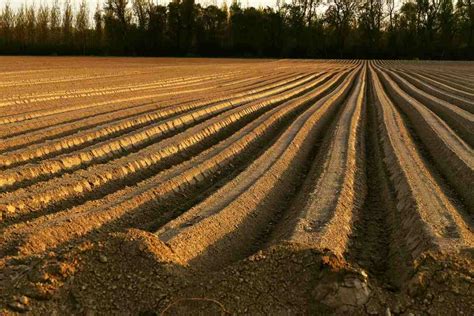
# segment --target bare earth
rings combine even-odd
[[[203,314],[291,314],[474,315],[474,150],[474,63],[470,62],[186,59],[0,57],[0,314],[135,314],[146,315]]]

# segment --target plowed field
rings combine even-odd
[[[346,314],[421,315],[474,314],[474,63],[465,62],[301,60],[168,59],[2,57],[0,61],[0,313],[67,314],[168,314]]]

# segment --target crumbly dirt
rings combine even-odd
[[[0,278],[0,315],[108,315],[112,314],[183,315],[269,314],[274,315],[474,315],[474,263],[473,202],[474,156],[472,150],[474,123],[473,64],[458,62],[449,63],[385,61],[83,58],[51,58],[1,57],[0,62]]]
[[[390,310],[391,314],[410,315],[428,314],[445,315],[455,313],[468,315],[473,309],[473,252],[467,251],[452,257],[428,252],[416,261],[411,275],[397,292],[381,287],[362,270],[353,267],[344,260],[328,251],[317,251],[290,244],[278,246],[255,254],[244,260],[218,271],[201,271],[176,265],[163,260],[163,251],[153,235],[135,229],[126,233],[112,234],[107,242],[96,244],[85,243],[79,247],[62,253],[51,253],[43,258],[33,258],[20,262],[9,262],[8,267],[3,267],[3,278],[9,279],[15,276],[15,281],[1,294],[4,314],[27,311],[36,314],[58,313],[63,314],[141,314],[145,315],[166,314],[265,314],[297,314],[320,313],[383,314]]]

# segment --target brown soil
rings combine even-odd
[[[293,60],[71,58],[0,57],[0,262],[0,314],[137,314],[141,315],[228,314],[474,315],[473,189],[474,69],[471,63]]]

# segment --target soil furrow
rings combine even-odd
[[[232,59],[224,58],[24,57],[0,57],[0,287],[0,314],[141,314],[269,314],[364,315],[473,314],[474,229],[472,184],[474,180],[474,63],[468,61]]]
[[[333,131],[327,138],[324,145],[325,149],[315,158],[313,169],[299,199],[294,205],[276,237],[275,243],[283,241],[301,245],[308,248],[321,250],[328,249],[332,252],[342,256],[347,248],[352,229],[352,223],[357,217],[366,192],[366,182],[363,176],[364,162],[363,146],[364,116],[366,81],[366,67],[365,65],[345,106]]]
[[[302,161],[306,160],[317,135],[322,132],[323,122],[329,119],[343,101],[353,83],[355,71],[344,82],[340,88],[323,99],[297,119],[272,147],[243,173],[233,181],[229,183],[206,201],[185,213],[180,217],[161,228],[156,234],[163,242],[163,250],[164,260],[171,260],[180,264],[215,267],[248,255],[248,248],[277,211],[279,203],[288,197],[283,186],[295,184],[302,179],[295,179],[299,174],[298,170],[303,165]],[[197,241],[192,243],[187,242],[190,240]]]
[[[412,85],[404,79],[389,70],[385,70],[398,85],[408,94],[412,96],[440,117],[468,144],[472,147],[474,147],[474,114],[465,111],[449,103],[439,99],[420,90]]]
[[[409,118],[415,129],[418,135],[428,149],[435,160],[437,165],[453,187],[463,199],[463,203],[467,206],[469,213],[472,213],[474,209],[474,198],[469,189],[463,184],[468,183],[474,183],[474,159],[473,150],[452,131],[447,124],[431,111],[412,97],[403,92],[396,83],[391,80],[382,70],[376,69],[381,75],[381,79],[390,96]]]
[[[216,99],[219,95],[223,98],[224,94],[242,92],[249,89],[247,85],[227,88],[223,91],[215,94],[210,98],[207,90],[193,95],[192,96],[186,93],[182,96],[177,95],[172,97],[154,97],[154,95],[149,95],[143,94],[137,97],[126,98],[122,100],[113,100],[99,108],[89,108],[51,116],[25,122],[9,124],[0,128],[0,137],[6,138],[10,137],[19,136],[29,132],[36,132],[40,133],[46,128],[50,128],[54,129],[59,126],[65,128],[70,125],[76,129],[82,124],[86,124],[92,126],[113,121],[114,115],[119,119],[118,112],[129,113],[133,113],[140,114],[139,110],[143,105],[147,105],[152,111],[173,104],[177,104],[184,102],[198,101],[199,98],[205,99]],[[140,100],[149,100],[146,104],[140,103],[136,104]],[[261,86],[259,81],[253,88]],[[269,79],[261,81],[262,85]],[[167,102],[163,105],[157,102]],[[106,117],[107,119],[100,120],[101,117]],[[155,102],[158,104],[149,105]],[[120,104],[126,102],[126,104]]]
[[[229,126],[239,127],[235,124],[243,118],[252,119],[252,113],[258,113],[272,105],[271,102],[260,102],[254,105],[250,105],[243,109],[236,109],[222,118],[217,117],[213,122],[199,125],[182,134],[152,146],[145,151],[140,152],[116,161],[114,165],[99,165],[77,173],[51,180],[46,183],[39,183],[35,189],[31,187],[21,192],[13,192],[2,198],[4,207],[11,210],[11,216],[15,216],[19,213],[28,212],[54,204],[65,199],[69,199],[102,189],[104,185],[116,186],[118,181],[122,182],[129,178],[138,176],[147,170],[162,168],[164,164],[171,163],[196,146],[201,147],[200,143],[211,144],[220,139],[210,136],[230,130]],[[336,85],[343,74],[343,72],[323,84],[312,94],[315,98]],[[322,77],[321,82],[326,81]],[[314,87],[318,86],[316,81]],[[57,188],[61,188],[58,192]]]
[[[124,75],[130,76],[131,75],[142,75],[147,72],[135,72],[131,73],[127,72],[125,73],[121,72],[107,75],[87,75],[67,77],[55,78],[54,79],[48,78],[35,79],[27,80],[23,79],[20,81],[4,81],[0,82],[0,88],[8,87],[8,88],[20,86],[29,86],[36,85],[57,83],[72,82],[90,80],[103,80],[103,79],[120,77]],[[24,76],[24,73],[18,76]],[[47,70],[50,71],[55,71],[53,70]]]
[[[29,113],[36,113],[42,111],[47,114],[48,106],[44,107],[36,105],[34,111],[30,112],[32,103],[46,102],[50,102],[54,100],[63,100],[73,98],[95,97],[99,96],[148,90],[153,89],[178,88],[188,86],[198,85],[206,81],[212,82],[212,80],[229,77],[231,78],[235,76],[235,73],[228,73],[211,76],[196,76],[193,78],[181,78],[162,81],[143,83],[136,85],[127,85],[121,88],[122,87],[95,88],[82,91],[66,91],[52,92],[29,96],[26,98],[23,96],[4,99],[0,99],[0,107],[8,107],[14,105],[18,107],[17,112],[24,115],[27,117]],[[7,117],[3,116],[0,116],[0,122],[4,124],[4,122],[9,122]],[[29,104],[25,112],[21,112],[22,104]],[[66,111],[71,109],[62,109]]]
[[[376,94],[376,102],[380,119],[383,123],[381,137],[386,159],[385,163],[390,173],[391,184],[396,193],[397,203],[397,209],[401,215],[402,221],[399,228],[404,231],[405,241],[412,260],[418,258],[423,252],[434,249],[441,251],[455,251],[461,247],[466,246],[472,247],[473,237],[469,227],[460,216],[458,210],[445,195],[431,175],[411,138],[402,118],[389,98],[380,81],[377,71],[371,70],[372,80]]]
[[[381,126],[384,122],[379,122],[377,117],[374,91],[369,72],[367,91],[366,118],[366,124],[364,148],[365,160],[364,167],[367,191],[363,204],[357,217],[353,223],[353,228],[349,245],[345,254],[346,259],[367,271],[371,277],[384,286],[393,289],[400,289],[408,276],[408,260],[404,243],[404,238],[399,229],[401,219],[396,207],[397,201],[391,186],[387,169],[384,164],[385,158],[380,137],[382,133]]]
[[[28,110],[26,112],[12,115],[5,115],[0,117],[0,125],[8,124],[36,119],[69,112],[102,106],[111,102],[106,98],[102,98],[106,100],[106,101],[76,105],[76,103],[70,106],[58,108],[57,106],[53,106],[49,109],[40,110],[36,109],[40,106],[35,106],[35,110],[31,112]],[[201,88],[202,80],[197,80],[192,84],[187,84],[182,86],[186,89],[178,89],[176,92],[171,89],[162,89],[163,91],[159,90],[155,92],[154,97],[165,96],[173,96],[185,93],[194,93],[209,90],[216,87],[207,85]],[[92,97],[104,97],[104,94],[97,93],[97,94],[80,95],[79,98]],[[139,95],[138,99],[142,93],[140,90],[134,89],[136,90],[125,91],[121,92],[129,94],[134,93]],[[121,95],[116,92],[112,91],[105,96],[112,94],[116,97]],[[63,103],[63,99],[59,97],[55,99]],[[27,103],[26,107],[31,110],[31,105]],[[41,101],[51,103],[50,100],[41,100]],[[121,100],[126,99],[124,95]],[[16,108],[18,105],[13,104]],[[154,89],[155,88],[151,88],[147,90]],[[21,112],[20,110],[15,112]]]
[[[457,78],[451,76],[449,77],[445,77],[447,76],[443,73],[439,73],[441,72],[434,73],[424,70],[419,70],[418,72],[427,77],[433,80],[435,80],[442,83],[447,86],[455,89],[464,92],[464,94],[469,96],[472,97],[474,96],[474,88],[469,87],[469,86],[470,85],[465,82],[459,81],[459,77]]]
[[[122,120],[115,119],[114,121],[104,126],[99,126],[90,131],[81,132],[61,139],[52,140],[44,144],[39,144],[36,146],[31,146],[25,149],[15,151],[4,154],[0,157],[0,168],[2,163],[4,167],[9,166],[15,166],[35,160],[49,158],[58,155],[74,151],[94,144],[106,139],[115,138],[143,127],[148,126],[180,114],[215,103],[225,101],[220,99],[212,99],[180,105],[170,105],[163,109],[152,111],[142,115]],[[259,92],[267,90],[267,86],[262,88],[249,90],[238,94],[230,95],[226,100],[230,100],[243,96],[250,96]],[[298,76],[269,85],[268,89],[286,84],[296,80],[304,76]]]
[[[259,143],[261,139],[275,133],[275,128],[290,115],[294,115],[295,111],[300,111],[309,106],[316,99],[328,92],[322,89],[305,96],[300,97],[288,104],[283,104],[277,111],[265,116],[263,120],[242,130],[243,134],[239,133],[232,136],[228,141],[220,143],[214,148],[197,156],[191,160],[155,176],[145,181],[137,188],[131,188],[107,197],[106,200],[93,201],[82,206],[54,215],[55,220],[50,217],[41,218],[25,226],[24,232],[17,227],[4,231],[5,240],[11,239],[11,234],[15,234],[15,244],[22,239],[21,251],[37,252],[46,247],[55,247],[57,244],[85,234],[123,216],[128,213],[134,215],[147,209],[155,214],[165,200],[184,193],[203,183],[207,183],[222,173],[225,168],[234,169],[234,160],[247,151],[260,147]],[[8,251],[12,246],[3,246],[4,251]],[[334,88],[334,84],[326,85],[326,89]],[[41,223],[48,225],[39,229]],[[38,243],[47,242],[42,246]],[[136,225],[143,225],[143,223],[136,223]]]
[[[434,80],[420,74],[414,73],[404,69],[400,70],[397,70],[397,73],[402,76],[407,80],[418,88],[421,89],[430,94],[453,104],[471,113],[474,113],[474,96],[463,96],[462,91],[448,87]]]
[[[0,178],[0,186],[5,189],[16,188],[35,182],[39,179],[43,180],[75,170],[84,168],[90,165],[106,162],[126,154],[135,152],[169,135],[183,130],[229,110],[259,99],[263,100],[258,102],[270,105],[286,100],[305,91],[317,84],[322,80],[311,81],[318,77],[314,75],[309,77],[270,91],[222,102],[189,112],[167,120],[161,123],[140,129],[117,139],[106,141],[73,153],[42,161],[37,164],[32,164],[4,171]],[[330,75],[326,75],[323,79],[327,79]]]

